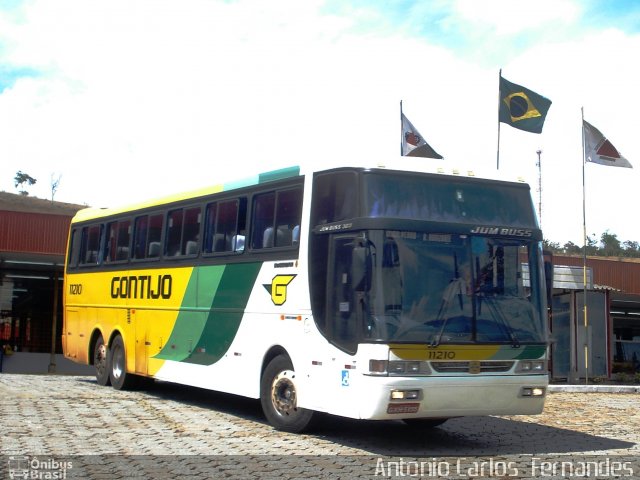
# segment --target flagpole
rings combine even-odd
[[[500,152],[500,100],[501,102],[500,82],[502,69],[500,69],[499,72],[499,81],[498,108],[498,124],[497,133],[498,131],[497,138],[497,170],[499,170]]]
[[[402,100],[400,100],[400,115],[401,133],[401,137],[400,135],[401,141],[401,155],[402,157],[404,153],[403,150],[403,144],[402,140],[403,134],[403,115],[402,104]]]
[[[587,284],[587,241],[586,218],[586,150],[585,143],[584,120],[584,108],[581,106],[582,126],[582,147],[583,151],[582,166],[583,196],[583,290],[583,314],[584,336],[584,350],[585,372],[585,384],[588,383],[588,370],[589,366],[588,357],[588,342],[589,338],[588,333]]]

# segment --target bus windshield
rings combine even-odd
[[[364,299],[365,341],[426,343],[432,345],[459,343],[505,343],[518,346],[522,343],[546,342],[543,314],[543,288],[539,276],[541,257],[537,242],[467,235],[435,234],[407,231],[371,231],[369,237],[371,279]]]

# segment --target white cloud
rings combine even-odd
[[[497,35],[512,35],[525,33],[532,30],[545,28],[551,24],[555,26],[559,24],[572,24],[580,14],[579,4],[570,0],[538,0],[534,2],[527,0],[456,0],[455,8],[456,17],[466,23],[484,28],[492,28]]]
[[[324,2],[222,2],[132,1],[38,0],[27,4],[19,22],[0,16],[3,63],[40,68],[42,75],[20,80],[0,95],[0,189],[15,191],[12,180],[18,169],[39,179],[31,194],[49,198],[51,173],[63,174],[56,200],[97,205],[114,205],[210,184],[292,164],[318,164],[325,158],[346,163],[358,157],[399,163],[399,100],[404,100],[405,113],[448,164],[470,165],[479,170],[496,170],[498,67],[504,67],[504,76],[550,98],[553,103],[542,135],[525,134],[502,124],[501,171],[523,175],[532,183],[534,197],[537,184],[536,149],[543,149],[543,226],[552,240],[581,242],[582,217],[581,192],[580,106],[584,106],[588,117],[640,169],[640,155],[633,114],[638,108],[632,59],[638,50],[639,38],[617,31],[581,32],[579,39],[542,41],[513,58],[502,52],[498,36],[483,40],[483,47],[494,41],[496,63],[478,67],[457,50],[434,45],[410,33],[411,28],[362,29],[353,17],[320,12]],[[501,2],[458,2],[457,21],[515,36],[511,20],[526,16],[519,28],[529,31],[546,22],[576,22],[577,8],[569,1],[538,4],[540,12],[511,9],[511,17],[496,15],[505,6]],[[595,212],[635,203],[636,168],[631,172],[589,172],[589,181],[599,185],[588,221],[599,235],[606,227],[623,239],[640,239],[640,228],[612,214],[599,218]],[[488,9],[474,13],[476,3],[484,3]]]

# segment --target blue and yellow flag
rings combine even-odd
[[[500,98],[499,121],[510,125],[515,128],[533,133],[541,133],[546,116],[552,102],[548,99],[526,88],[508,81],[500,75]]]

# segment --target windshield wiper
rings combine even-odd
[[[439,345],[448,322],[453,317],[448,317],[444,320],[444,312],[446,312],[454,297],[457,295],[459,300],[461,310],[463,310],[464,280],[458,277],[453,279],[445,289],[442,302],[440,308],[436,317],[436,321],[443,320],[443,323],[438,334],[430,344],[431,347],[436,347]]]
[[[520,348],[520,343],[516,335],[514,329],[510,325],[503,313],[501,308],[496,304],[496,299],[490,297],[482,296],[478,298],[484,298],[491,312],[492,316],[500,321],[507,332],[512,343],[513,348]]]

